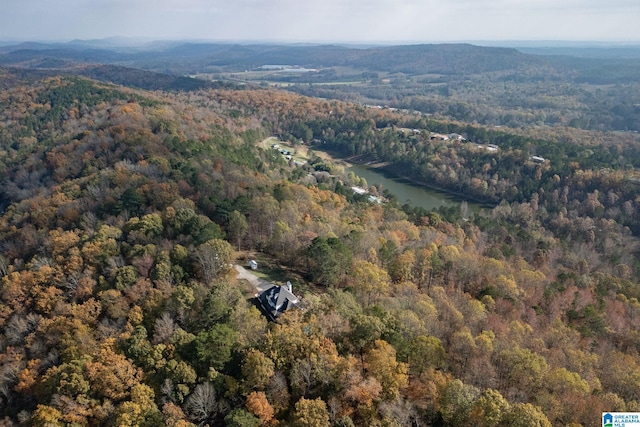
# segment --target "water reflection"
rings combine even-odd
[[[436,209],[442,206],[446,207],[459,206],[465,199],[451,194],[426,187],[416,185],[406,180],[393,177],[387,174],[383,170],[368,167],[365,165],[355,164],[347,169],[347,172],[352,172],[356,175],[365,179],[368,185],[375,185],[387,190],[395,196],[401,205],[407,203],[413,206],[422,207],[428,210]],[[483,206],[470,200],[465,200],[468,202],[470,210],[475,211],[479,210]]]

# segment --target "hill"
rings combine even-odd
[[[127,47],[120,41],[113,42],[108,40],[46,45],[31,43],[1,47],[0,64],[24,68],[61,70],[88,64],[114,65],[178,76],[197,76],[206,80],[262,85],[277,85],[301,94],[418,111],[439,118],[476,122],[485,126],[508,126],[514,128],[532,128],[566,126],[582,129],[640,131],[640,111],[636,105],[640,92],[637,76],[640,65],[636,48],[627,46],[609,49],[604,55],[602,48],[585,46],[561,49],[484,47],[465,44],[360,47],[332,45],[251,45],[173,42],[137,44]],[[181,82],[178,86],[198,86],[193,82]],[[93,73],[92,77],[101,78],[101,73]]]
[[[31,68],[15,67],[0,67],[7,79],[18,79],[16,80],[7,80],[4,86],[11,87],[21,80],[30,81],[61,75],[74,76],[82,76],[108,83],[148,90],[181,91],[188,91],[209,88],[218,88],[225,87],[229,88],[238,87],[236,83],[213,82],[194,78],[170,75],[132,68],[113,65],[82,65],[61,63],[57,64],[45,59],[47,66]]]
[[[593,412],[635,410],[640,390],[637,377],[638,239],[623,222],[633,224],[639,210],[636,164],[621,164],[638,145],[571,143],[556,152],[552,143],[470,126],[464,131],[502,145],[495,154],[474,144],[431,140],[430,131],[458,130],[457,124],[273,90],[223,87],[184,92],[153,92],[107,84],[77,76],[28,77],[0,68],[4,88],[0,95],[0,278],[0,412],[4,425],[262,425],[279,422],[291,425],[554,425],[563,424],[600,425]],[[367,158],[385,159],[407,171],[437,175],[442,182],[501,195],[506,200],[494,209],[463,219],[457,209],[432,213],[394,203],[393,196],[345,172],[340,165],[310,154],[308,163],[298,166],[261,142],[274,134],[296,147],[303,140]],[[246,256],[257,257],[267,276],[292,279],[305,310],[290,310],[276,322],[269,322],[252,303],[253,291],[228,266]],[[534,163],[524,151],[528,145],[569,160]],[[388,200],[381,205],[350,189],[358,184]]]
[[[585,47],[579,48],[513,48],[478,46],[467,44],[436,44],[360,47],[333,45],[250,45],[203,43],[152,43],[127,47],[124,41],[118,44],[76,41],[64,44],[26,43],[4,46],[0,50],[0,64],[39,67],[43,62],[55,60],[61,63],[95,63],[121,65],[164,72],[169,71],[180,74],[187,70],[201,72],[217,68],[221,71],[241,71],[269,64],[295,65],[308,68],[351,67],[365,71],[394,73],[399,72],[411,75],[440,74],[451,75],[468,75],[510,70],[523,72],[532,68],[552,68],[561,73],[569,73],[568,79],[575,78],[574,72],[584,77],[590,74],[590,69],[598,65],[605,66],[609,60],[616,64],[637,67],[638,52],[632,47],[610,48],[606,49]],[[624,76],[629,79],[633,77],[625,71]]]
[[[135,65],[140,68],[156,69],[162,63],[168,63],[170,69],[189,68],[204,66],[230,67],[235,70],[251,69],[266,64],[286,64],[307,67],[323,67],[352,66],[374,71],[407,72],[418,74],[437,72],[446,74],[475,73],[516,68],[545,60],[532,55],[526,55],[512,48],[483,47],[464,44],[447,44],[358,48],[332,45],[302,46],[204,44],[187,43],[158,50],[136,52],[107,49],[99,49],[75,44],[70,47],[63,45],[30,44],[3,47],[5,54],[0,57],[0,63],[7,65],[24,64],[48,58],[69,61]]]

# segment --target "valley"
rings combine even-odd
[[[354,47],[336,46],[250,46],[164,43],[151,50],[84,49],[75,45],[0,47],[0,278],[0,424],[7,425],[269,426],[599,426],[602,412],[637,411],[640,398],[640,340],[640,140],[636,132],[637,58],[627,55],[602,74],[603,59],[525,54],[515,49],[452,45]],[[296,302],[282,309],[285,293],[272,295],[280,311],[274,316],[255,295],[255,277],[281,286],[291,279]],[[287,74],[260,67],[266,64],[297,64],[299,72]],[[247,265],[257,259],[255,275],[239,275],[236,265]],[[444,192],[415,187],[408,182],[425,183]],[[205,73],[210,81],[188,77]]]

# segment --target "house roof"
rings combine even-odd
[[[288,281],[287,286],[279,286],[275,285],[265,290],[258,295],[258,300],[264,312],[266,313],[270,320],[274,320],[283,313],[291,306],[293,306],[299,303],[299,299],[292,292],[290,288],[290,284]]]

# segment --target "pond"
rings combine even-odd
[[[369,167],[365,165],[357,164],[353,164],[345,171],[352,172],[356,175],[365,179],[368,185],[375,185],[382,190],[387,190],[397,197],[398,201],[401,205],[407,203],[413,206],[424,208],[428,210],[436,209],[442,206],[445,207],[460,206],[461,202],[466,200],[470,211],[478,211],[486,206],[471,200],[445,192],[412,183],[405,179],[395,177],[379,169]]]

